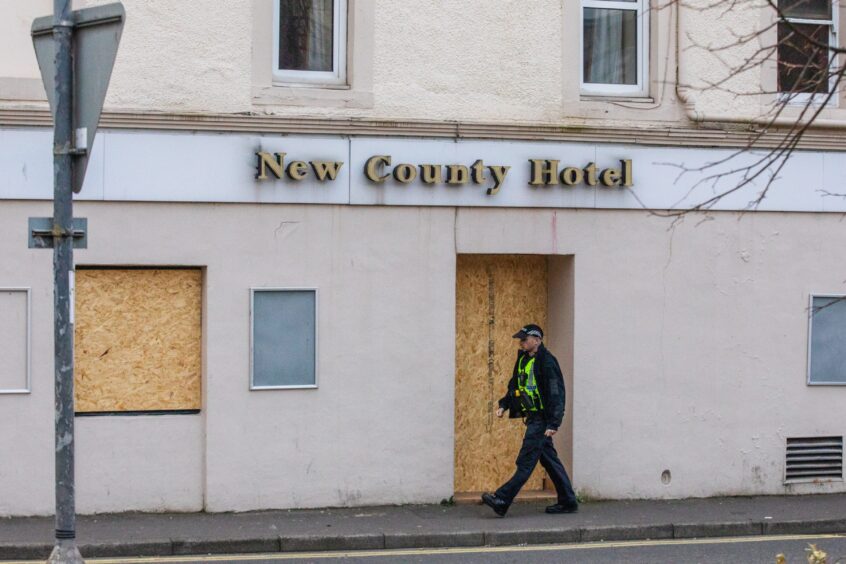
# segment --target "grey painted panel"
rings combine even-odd
[[[253,299],[253,387],[306,386],[316,385],[316,296],[315,290],[255,290]]]
[[[28,388],[28,295],[26,291],[15,290],[13,291],[0,289],[0,356],[3,360],[0,364],[0,391],[20,391]]]
[[[846,299],[838,297],[814,297],[812,307],[810,358],[810,384],[846,384]]]

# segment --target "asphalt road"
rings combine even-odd
[[[90,564],[237,564],[322,563],[365,564],[410,563],[436,564],[479,563],[503,564],[564,563],[592,564],[619,563],[633,564],[644,563],[702,563],[711,564],[726,563],[737,564],[774,563],[777,554],[784,553],[788,563],[807,563],[806,549],[811,542],[828,553],[828,564],[846,563],[846,534],[840,535],[808,535],[654,541],[642,541],[508,547],[484,547],[460,549],[420,549],[367,551],[340,553],[288,553],[233,555],[220,555],[204,557],[154,557],[86,560]]]

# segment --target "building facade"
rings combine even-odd
[[[842,478],[846,360],[846,278],[845,101],[842,92],[807,89],[792,72],[790,49],[778,48],[756,66],[737,67],[760,56],[753,44],[717,49],[724,38],[763,28],[762,42],[779,42],[773,13],[746,5],[724,12],[705,2],[665,6],[643,0],[420,1],[358,0],[246,0],[177,2],[125,0],[127,22],[76,216],[87,220],[87,247],[75,251],[75,341],[77,504],[82,513],[133,511],[219,511],[433,502],[492,489],[512,471],[522,425],[491,415],[514,364],[513,332],[529,321],[542,325],[567,377],[567,418],[555,442],[583,498],[671,498],[846,491]],[[0,515],[39,515],[53,512],[53,344],[52,254],[26,245],[30,219],[52,215],[51,117],[28,33],[33,18],[51,13],[51,1],[0,4],[0,405]],[[780,143],[811,97],[820,97],[820,114],[776,176],[743,181]],[[830,0],[809,13],[784,12],[834,38],[840,25],[840,4]],[[769,112],[791,84],[801,93],[772,124]],[[527,488],[547,487],[539,472]]]

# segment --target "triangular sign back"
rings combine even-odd
[[[73,49],[74,67],[73,108],[73,123],[76,149],[85,149],[85,153],[74,158],[72,189],[77,194],[82,188],[86,170],[122,32],[126,14],[121,3],[113,3],[74,11]],[[55,44],[52,33],[53,15],[36,19],[32,26],[32,37],[43,82],[54,119],[55,115]]]

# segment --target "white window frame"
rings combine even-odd
[[[808,323],[807,366],[806,382],[808,386],[846,386],[846,381],[842,382],[812,382],[811,377],[812,343],[813,319],[814,298],[821,298],[846,299],[846,294],[814,294],[812,293],[809,298]]]
[[[830,0],[832,16],[829,20],[785,17],[784,21],[795,24],[829,25],[829,46],[838,46],[839,7],[839,0]],[[779,102],[785,102],[790,106],[823,105],[830,93],[800,93],[791,95],[787,92],[778,92]],[[831,50],[829,54],[830,62],[830,69],[836,68],[837,62],[837,55]],[[838,94],[836,93],[830,96],[827,106],[838,106]],[[835,80],[833,76],[829,79],[829,91],[833,90],[835,86]],[[775,83],[778,85],[778,75]],[[776,73],[778,73],[778,60]],[[778,59],[778,51],[775,55]],[[780,19],[777,24],[781,23]]]
[[[347,52],[348,0],[333,0],[333,71],[279,70],[279,63],[280,0],[273,0],[274,11],[273,22],[273,42],[272,75],[273,83],[289,86],[342,86],[347,84]]]
[[[250,287],[250,327],[249,366],[249,391],[276,390],[317,389],[319,385],[319,293],[316,287]],[[314,369],[315,375],[314,384],[306,384],[263,386],[255,386],[254,380],[254,297],[257,292],[314,292],[314,336],[315,340],[314,361]]]
[[[579,63],[580,85],[582,94],[593,96],[624,96],[641,97],[648,96],[649,90],[649,19],[650,15],[649,0],[638,0],[631,2],[608,0],[581,0],[579,15],[579,50],[580,56]],[[637,84],[633,85],[586,83],[584,75],[584,11],[588,8],[629,10],[637,12],[638,31],[637,52]]]
[[[25,355],[26,363],[25,388],[5,389],[0,389],[0,395],[10,395],[31,394],[32,345],[32,293],[30,287],[0,287],[0,292],[22,292],[26,294],[26,351]]]

